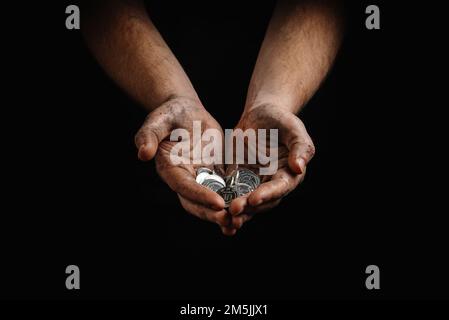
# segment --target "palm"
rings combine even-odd
[[[185,119],[180,125],[189,132],[190,140],[190,153],[188,157],[182,156],[184,163],[174,164],[171,159],[172,150],[177,145],[178,141],[172,141],[168,138],[162,141],[159,145],[158,151],[156,155],[156,167],[158,172],[164,179],[168,183],[172,176],[177,172],[184,172],[184,174],[192,178],[195,178],[197,169],[201,167],[207,167],[210,169],[217,171],[222,172],[222,167],[219,163],[215,164],[207,164],[203,162],[201,154],[195,157],[194,150],[198,142],[193,141],[193,130],[192,126],[193,120],[189,118],[196,116],[202,117],[201,126],[201,135],[208,129],[215,129],[222,132],[221,128],[209,114],[201,114],[199,115],[194,115]],[[196,121],[201,118],[195,118]]]
[[[150,160],[155,154],[157,171],[163,180],[177,193],[183,207],[189,212],[200,218],[224,225],[228,224],[228,214],[224,209],[224,200],[217,194],[195,182],[196,170],[199,167],[208,167],[219,171],[221,166],[213,164],[207,165],[201,162],[202,158],[194,157],[194,148],[198,142],[194,141],[194,121],[198,121],[200,125],[198,133],[200,137],[208,129],[215,129],[222,133],[221,127],[213,118],[198,102],[187,99],[178,99],[173,101],[169,101],[159,107],[148,116],[144,124],[136,136],[136,143],[139,148],[139,157],[143,160]],[[178,155],[187,158],[185,163],[176,164],[172,162],[173,149],[180,141],[170,141],[170,135],[174,129],[184,129],[183,131],[188,133],[190,155]]]
[[[244,131],[248,129],[258,130],[259,129],[278,129],[279,144],[276,146],[271,145],[272,151],[277,151],[277,170],[274,174],[261,176],[261,180],[262,184],[253,192],[249,195],[238,198],[231,205],[231,212],[235,217],[244,214],[240,220],[245,221],[254,213],[270,209],[277,205],[282,198],[297,187],[304,177],[305,171],[305,166],[298,159],[306,157],[303,151],[304,149],[313,154],[313,145],[301,121],[292,113],[270,105],[265,105],[252,110],[244,114],[236,127]],[[257,161],[254,165],[246,163],[238,166],[248,168],[257,173],[262,167],[266,166]],[[248,152],[249,146],[245,143],[245,152]],[[311,156],[307,156],[308,161]],[[233,169],[228,168],[228,171]]]

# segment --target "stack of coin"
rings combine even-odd
[[[242,196],[255,190],[260,184],[260,179],[257,174],[247,169],[239,169],[233,172],[232,175],[222,178],[213,171],[207,168],[198,168],[197,173],[196,182],[219,194],[225,201],[225,207],[229,207],[229,206],[233,199]]]

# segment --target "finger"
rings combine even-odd
[[[245,223],[252,219],[254,216],[256,214],[271,210],[273,208],[280,204],[281,199],[280,199],[273,201],[254,207],[248,204],[245,206],[244,211],[240,214],[236,216],[232,216],[231,226],[236,229],[240,229],[243,225]]]
[[[277,199],[277,200],[270,201],[257,206],[251,206],[248,202],[245,206],[244,210],[240,214],[236,216],[232,216],[232,219],[236,218],[243,217],[243,222],[245,222],[251,219],[255,214],[267,211],[275,207],[280,203],[281,199]]]
[[[140,160],[145,161],[151,160],[155,155],[157,151],[159,143],[167,137],[169,136],[172,128],[172,117],[169,111],[166,107],[162,106],[150,113],[142,126],[135,136],[135,143],[138,150],[138,156]]]
[[[270,209],[275,206],[279,204],[280,201],[281,200],[275,197],[274,200],[261,201],[263,202],[258,205],[251,205],[248,200],[252,193],[250,193],[243,196],[237,198],[232,201],[228,209],[230,214],[234,217],[249,213],[256,213],[264,211]],[[283,193],[280,198],[287,194]],[[294,180],[293,183],[297,183]],[[282,190],[282,193],[286,190]]]
[[[245,208],[247,204],[249,194],[233,199],[228,209],[230,213],[232,216],[236,216],[242,213]]]
[[[295,142],[288,147],[289,151],[289,156],[288,161],[290,169],[294,172],[298,174],[305,173],[306,165],[312,158],[315,152],[315,148],[311,142]]]
[[[185,198],[215,210],[223,210],[225,205],[223,198],[211,190],[197,183],[195,179],[187,169],[182,167],[170,167],[168,168],[164,168],[158,169],[158,171],[163,180],[168,184],[171,189]]]
[[[241,216],[246,216],[243,222],[245,222],[249,220],[256,214],[271,210],[272,209],[278,205],[281,201],[281,199],[277,199],[277,200],[270,201],[254,207],[250,205],[246,206],[244,211],[242,212]]]
[[[315,148],[313,142],[306,129],[302,121],[297,117],[293,115],[289,115],[282,118],[281,123],[281,132],[282,142],[286,145],[289,150],[289,157],[288,161],[290,169],[294,172],[298,174],[304,173],[306,165],[313,157],[315,153]]]
[[[240,229],[246,221],[247,221],[252,217],[248,216],[250,215],[242,214],[245,209],[248,205],[248,198],[249,194],[245,195],[237,198],[232,201],[228,209],[231,216],[232,221],[231,222],[231,226],[236,229]]]
[[[291,187],[289,182],[283,179],[274,179],[270,181],[262,184],[249,196],[248,202],[252,207],[256,207],[261,205],[264,203],[269,202],[273,200],[281,198],[291,190]]]
[[[245,222],[249,221],[253,216],[252,214],[240,214],[242,215],[232,217],[231,226],[237,230],[241,228]]]
[[[244,196],[240,197],[233,200],[229,208],[229,212],[231,213],[232,221],[231,226],[237,229],[239,229],[257,213],[268,211],[276,206],[280,203],[281,199],[278,199],[273,201],[267,202],[257,206],[251,206],[248,202],[248,198],[249,194]]]
[[[227,236],[234,236],[236,234],[237,230],[237,229],[230,227],[221,227],[222,233]]]
[[[196,216],[201,219],[216,223],[221,226],[229,226],[230,222],[231,222],[229,214],[226,210],[214,210],[201,205],[190,200],[185,198],[178,194],[181,204],[186,211]]]
[[[299,175],[294,173],[287,168],[284,168],[279,170],[272,178],[270,181],[263,183],[254,191],[249,195],[248,200],[249,204],[254,207],[279,199],[283,197],[293,190],[300,182],[303,175]]]

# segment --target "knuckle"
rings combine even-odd
[[[316,149],[312,141],[311,141],[306,144],[306,153],[309,157],[309,159],[312,159],[314,156],[316,152]]]
[[[304,143],[303,144],[302,148],[301,148],[307,159],[305,160],[308,161],[314,157],[316,151],[315,146],[312,141],[313,140],[309,140]]]

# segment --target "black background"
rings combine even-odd
[[[152,164],[137,161],[133,138],[146,114],[103,73],[84,45],[81,32],[65,29],[65,9],[69,1],[34,4],[20,3],[18,8],[4,10],[8,34],[4,41],[7,58],[3,62],[8,71],[5,101],[7,116],[2,118],[5,142],[3,204],[1,230],[1,297],[36,299],[122,298],[195,300],[224,299],[337,299],[448,298],[447,229],[442,216],[447,210],[437,204],[447,190],[434,187],[442,174],[437,161],[427,162],[434,153],[433,141],[424,134],[440,129],[430,108],[439,103],[429,89],[437,90],[436,78],[429,76],[435,33],[426,30],[422,19],[439,10],[431,5],[417,7],[409,2],[375,1],[381,10],[381,30],[369,31],[365,28],[365,8],[372,2],[362,1],[346,2],[347,30],[342,49],[328,78],[301,115],[317,147],[317,154],[308,169],[306,181],[274,210],[257,216],[232,238],[223,236],[217,226],[198,220],[183,211],[176,196],[158,177]],[[182,3],[153,1],[148,5],[152,19],[185,69],[206,107],[224,128],[232,128],[240,116],[253,66],[273,7],[273,2],[252,2]],[[81,291],[68,291],[65,287],[65,266],[77,264],[81,271]],[[370,291],[365,288],[365,267],[371,264],[379,265],[381,273],[381,289]]]

